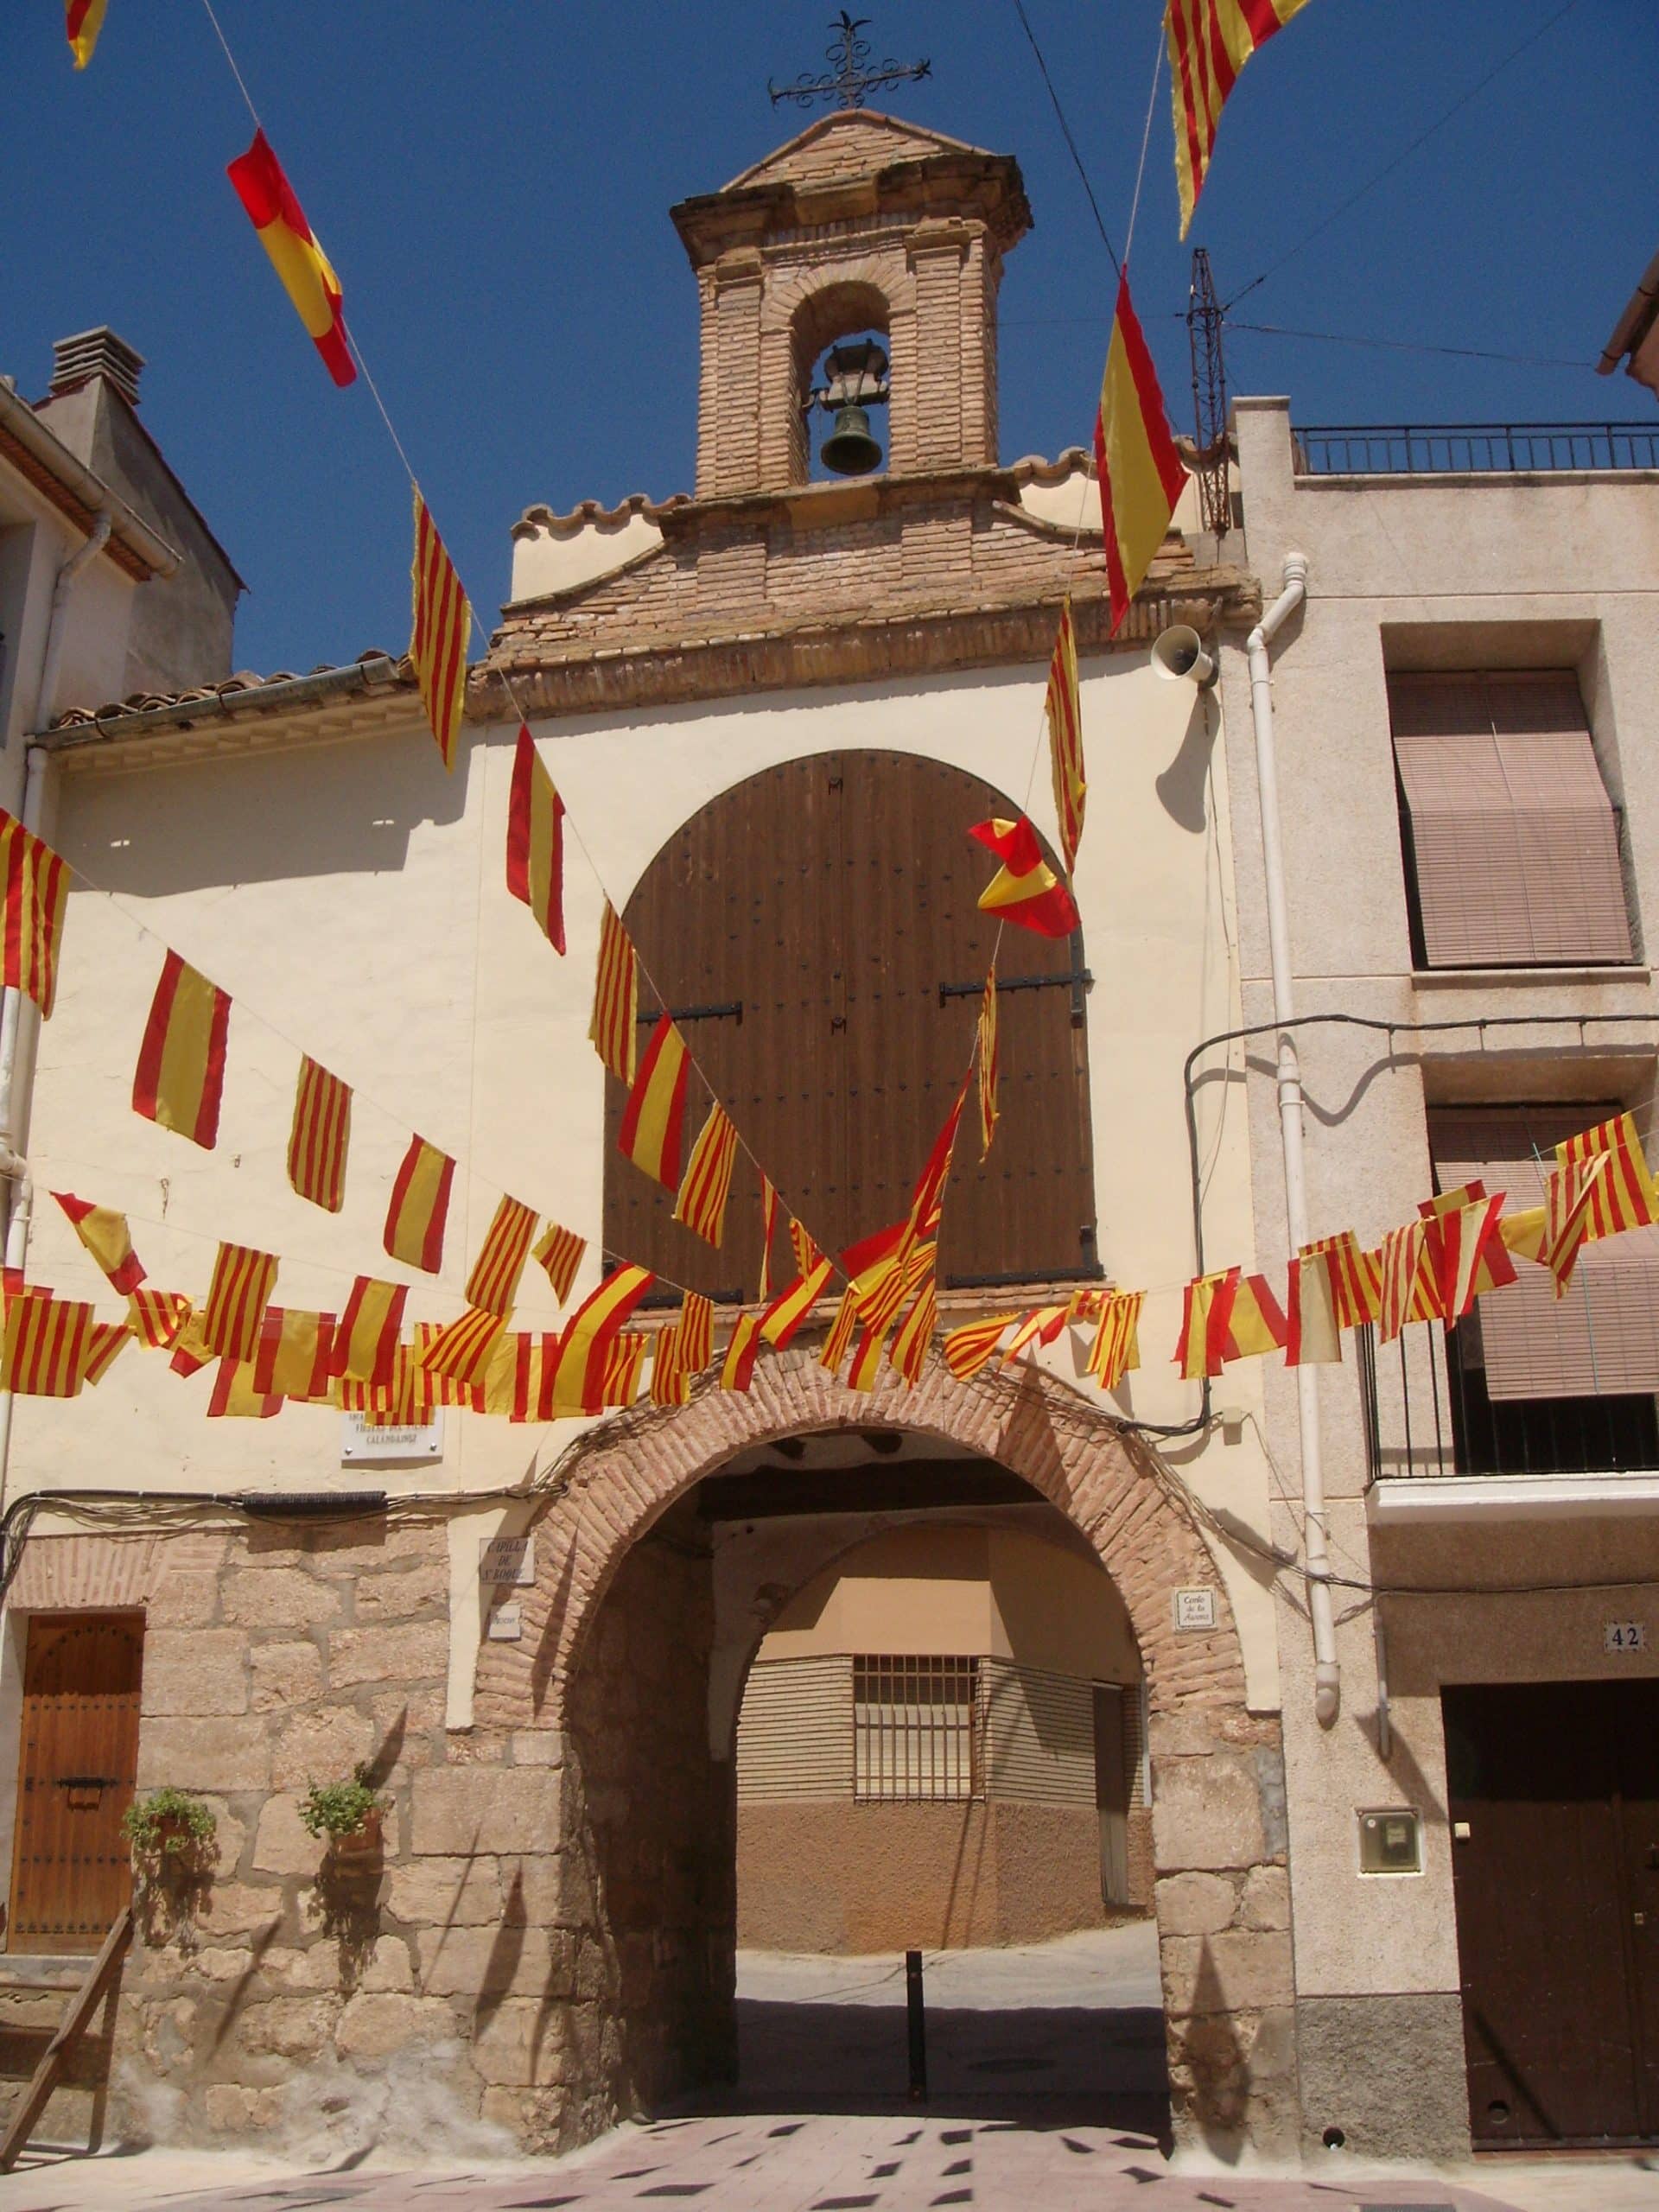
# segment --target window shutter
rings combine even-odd
[[[950,765],[906,753],[849,750],[786,762],[732,787],[685,823],[651,864],[625,912],[645,966],[683,1020],[687,1041],[782,1194],[822,1243],[836,1249],[904,1215],[913,1185],[968,1065],[995,923],[976,903],[993,865],[965,834],[972,823],[1013,809],[1002,793]],[[994,1274],[1027,1280],[1077,1273],[1094,1261],[1094,1211],[1084,1019],[1070,979],[1082,948],[1010,930],[1000,957],[1002,977],[1056,980],[1000,995],[1002,1119],[989,1160],[982,1168],[971,1099],[963,1122],[946,1205],[941,1261],[945,1280]],[[674,1198],[617,1154],[624,1086],[607,1079],[604,1219],[606,1248],[711,1294],[754,1295],[758,1282],[760,1211],[758,1173],[740,1151],[721,1249],[715,1253],[671,1218]],[[707,1102],[694,1084],[687,1120],[694,1131]],[[654,1016],[657,1002],[642,982],[640,1014]],[[780,1228],[773,1270],[788,1265]]]
[[[1392,676],[1388,683],[1395,754],[1408,823],[1426,957],[1431,967],[1628,962],[1632,950],[1615,818],[1598,769],[1576,679],[1568,672]]]
[[[1583,1247],[1567,1295],[1557,1301],[1548,1268],[1519,1259],[1516,1282],[1479,1299],[1475,1310],[1477,1343],[1465,1353],[1484,1366],[1487,1395],[1494,1401],[1610,1395],[1659,1391],[1659,1229],[1642,1229]],[[1478,1178],[1491,1192],[1505,1192],[1508,1212],[1541,1204],[1556,1143],[1623,1109],[1606,1104],[1434,1110],[1428,1120],[1438,1186],[1444,1190]]]

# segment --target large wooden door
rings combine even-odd
[[[1472,2133],[1477,2145],[1581,2145],[1649,2139],[1659,2126],[1659,1681],[1462,1688],[1444,1692],[1454,1889]]]
[[[948,764],[904,753],[849,749],[782,763],[725,791],[680,829],[644,875],[625,912],[645,967],[680,1022],[693,1052],[791,1205],[826,1248],[839,1249],[899,1217],[969,1062],[995,924],[976,903],[996,863],[965,834],[974,822],[1015,810],[992,785]],[[1000,952],[1001,1126],[982,1167],[971,1100],[956,1151],[941,1241],[945,1282],[1077,1278],[1096,1272],[1081,938],[1055,942],[1010,927]],[[607,1078],[605,1226],[606,1249],[715,1294],[753,1297],[758,1285],[760,1209],[757,1171],[740,1154],[721,1250],[715,1253],[671,1218],[674,1199],[615,1152],[626,1091]],[[707,1108],[707,1094],[695,1085],[688,1107],[688,1147]],[[780,1225],[772,1268],[779,1287],[791,1272]],[[658,1003],[642,985],[641,1021],[655,1017]]]
[[[137,1764],[143,1630],[142,1614],[86,1614],[69,1617],[35,1617],[29,1622],[22,1717],[22,1747],[8,1942],[11,1950],[47,1953],[94,1953],[130,1896],[130,1862],[120,1821],[133,1797]]]

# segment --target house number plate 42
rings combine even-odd
[[[1610,1621],[1604,1625],[1604,1649],[1610,1654],[1639,1652],[1647,1649],[1646,1624],[1640,1621]]]

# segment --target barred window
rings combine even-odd
[[[854,1662],[855,1795],[859,1801],[943,1802],[967,1800],[982,1794],[977,1724],[979,1661],[972,1657],[917,1656],[855,1656]]]

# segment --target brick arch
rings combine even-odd
[[[481,1646],[476,1684],[476,1719],[483,1725],[521,1728],[552,1719],[610,1585],[633,1545],[681,1496],[742,1451],[804,1430],[883,1425],[923,1432],[998,1462],[1028,1482],[1082,1532],[1122,1596],[1141,1650],[1155,1737],[1160,1719],[1207,1709],[1216,1720],[1243,1708],[1244,1674],[1236,1625],[1215,1563],[1189,1507],[1145,1445],[1095,1411],[1074,1392],[1035,1370],[963,1385],[938,1362],[913,1391],[888,1373],[872,1394],[854,1393],[804,1352],[764,1357],[747,1395],[703,1389],[686,1408],[639,1411],[612,1419],[575,1446],[566,1488],[537,1525],[536,1585],[523,1594],[521,1641]],[[1171,1592],[1193,1584],[1216,1588],[1217,1624],[1210,1632],[1175,1632]]]
[[[763,481],[777,486],[804,481],[808,474],[804,434],[798,403],[804,372],[799,356],[807,334],[818,329],[837,298],[861,295],[880,308],[821,337],[812,358],[837,336],[856,328],[878,327],[886,332],[894,399],[888,410],[888,470],[914,469],[915,384],[918,371],[916,326],[916,281],[900,242],[895,238],[885,251],[825,254],[792,270],[771,271],[764,292],[759,333]]]

